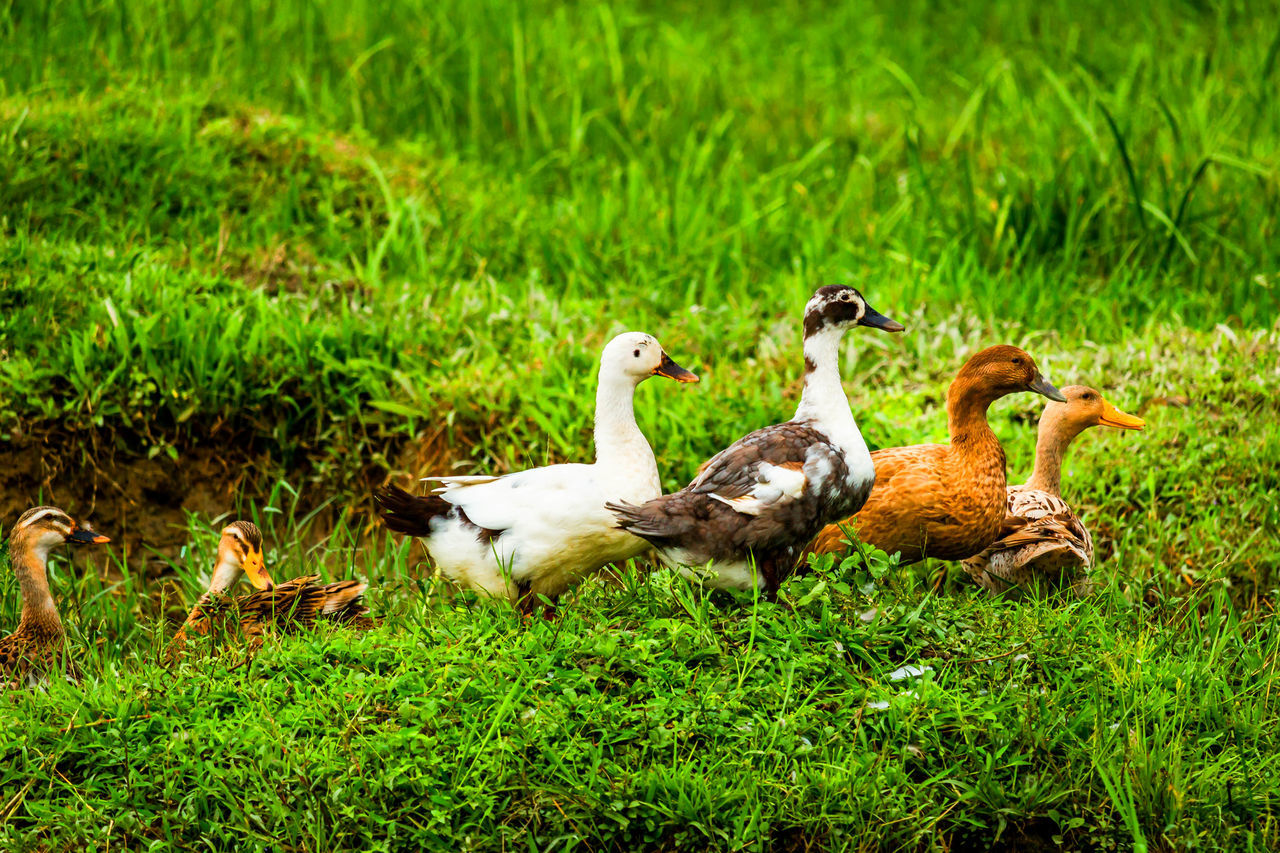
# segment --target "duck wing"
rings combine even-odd
[[[362,604],[362,596],[368,585],[362,581],[346,580],[318,585],[319,575],[303,576],[250,595],[239,601],[240,620],[247,633],[258,633],[266,624],[274,624],[278,627],[309,626],[322,617],[338,622],[346,622],[369,612]]]
[[[696,549],[696,560],[721,558],[742,548],[767,547],[795,536],[790,510],[804,497],[820,493],[827,479],[848,470],[843,459],[822,433],[802,423],[790,422],[755,431],[709,459],[689,486],[675,493],[661,496],[640,505],[612,501],[605,506],[616,515],[620,527],[661,547],[678,544]]]
[[[345,580],[327,584],[318,584],[319,574],[298,577],[265,590],[239,597],[202,595],[175,636],[170,653],[171,658],[180,653],[191,635],[208,636],[216,625],[237,624],[248,637],[259,637],[271,624],[283,629],[310,625],[320,618],[359,626],[365,624],[363,618],[369,610],[362,605],[362,596],[367,587],[365,582]]]
[[[999,540],[990,547],[991,551],[1011,550],[1026,545],[1047,542],[1057,542],[1080,551],[1085,558],[1085,567],[1091,562],[1093,550],[1091,536],[1077,515],[1062,498],[1044,491],[1020,486],[1010,487],[1005,519]]]
[[[1092,562],[1093,550],[1091,535],[1071,508],[1059,496],[1024,486],[1013,486],[1008,489],[1006,512],[998,540],[977,555],[963,562],[964,568],[980,585],[994,592],[1000,592],[1012,585],[1021,585],[1064,572],[1088,571]]]
[[[600,490],[596,484],[593,465],[570,463],[527,470],[492,478],[463,478],[469,482],[450,482],[433,493],[439,499],[459,508],[472,523],[497,535],[529,519],[555,517],[560,515],[579,516],[586,508],[587,501],[594,501]]]
[[[702,466],[698,475],[685,490],[689,493],[706,495],[729,506],[739,513],[756,516],[774,506],[799,500],[807,488],[822,489],[825,479],[841,467],[838,452],[823,434],[806,424],[790,422],[759,430],[745,437],[719,453]]]

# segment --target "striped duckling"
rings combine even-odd
[[[280,629],[311,626],[320,618],[340,623],[364,624],[361,619],[368,611],[362,604],[362,596],[367,587],[365,582],[346,580],[319,585],[319,575],[302,576],[281,584],[274,584],[265,568],[262,532],[249,521],[235,521],[223,528],[219,544],[217,560],[209,588],[195,604],[174,639],[174,652],[180,651],[192,635],[207,636],[217,627],[238,623],[245,637],[258,638],[273,626]],[[258,591],[238,598],[227,594],[243,573]]]
[[[41,506],[28,511],[19,518],[10,535],[9,542],[11,564],[19,583],[22,600],[20,623],[12,633],[0,639],[0,686],[19,687],[36,685],[62,656],[65,633],[47,581],[47,561],[51,549],[65,543],[80,544],[99,544],[109,542],[108,538],[78,524],[60,508]],[[75,668],[69,665],[66,671],[76,678]]]
[[[375,494],[388,529],[420,538],[443,574],[457,585],[517,603],[528,614],[543,596],[553,603],[569,587],[608,564],[622,562],[644,552],[647,543],[618,529],[605,503],[610,500],[643,502],[662,493],[654,452],[635,422],[633,400],[636,387],[651,376],[664,376],[680,382],[696,382],[699,378],[673,361],[654,337],[633,331],[611,339],[602,352],[597,386],[594,435],[596,456],[593,464],[560,464],[499,476],[470,476],[426,478],[442,485],[427,496],[415,496],[393,485]]]
[[[683,490],[639,504],[618,501],[609,504],[622,528],[652,543],[666,563],[715,587],[745,590],[759,585],[770,596],[793,570],[800,550],[825,524],[857,511],[867,499],[875,480],[875,468],[853,416],[839,376],[839,346],[844,333],[855,326],[868,326],[895,333],[905,327],[872,309],[856,289],[835,284],[819,288],[806,306],[803,323],[804,387],[796,414],[790,421],[758,430],[731,445],[704,464],[696,478]]]

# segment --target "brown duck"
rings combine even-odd
[[[266,570],[262,552],[263,538],[258,526],[246,521],[235,521],[223,529],[218,550],[218,559],[208,591],[200,597],[174,639],[174,649],[179,652],[191,635],[207,636],[217,627],[238,624],[245,637],[258,638],[271,626],[284,630],[313,624],[321,618],[340,623],[354,623],[360,627],[368,624],[363,618],[368,611],[360,602],[368,584],[350,580],[318,585],[319,575],[302,576],[281,584],[274,584]],[[242,572],[259,591],[237,598],[227,594]]]
[[[42,505],[21,515],[10,535],[10,560],[19,584],[23,603],[20,621],[17,630],[0,640],[0,681],[11,687],[34,685],[62,657],[65,633],[47,582],[47,559],[51,549],[64,543],[97,544],[109,542],[108,538],[76,523],[63,510]],[[67,666],[67,673],[78,678],[73,666]]]
[[[1005,453],[987,420],[987,410],[994,401],[1009,394],[1032,390],[1060,403],[1066,398],[1042,376],[1033,358],[1020,348],[1002,344],[981,351],[965,362],[946,395],[950,444],[933,444],[883,449],[871,454],[877,474],[874,487],[863,509],[840,524],[829,525],[818,535],[813,548],[818,553],[845,551],[848,528],[856,528],[859,539],[890,554],[899,553],[904,564],[930,557],[946,560],[962,560],[978,553],[998,537],[1004,514],[1006,491]]]
[[[1061,389],[1068,402],[1047,404],[1039,423],[1035,468],[1027,483],[1008,487],[1005,516],[998,540],[979,554],[963,562],[965,570],[981,586],[994,594],[1042,584],[1051,589],[1068,585],[1079,595],[1087,594],[1091,587],[1088,575],[1093,563],[1093,541],[1087,528],[1061,496],[1061,467],[1066,450],[1081,432],[1098,425],[1125,430],[1141,430],[1146,425],[1142,419],[1120,411],[1105,400],[1097,390],[1084,386],[1071,386]]]

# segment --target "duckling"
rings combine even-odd
[[[964,569],[981,586],[994,594],[1044,581],[1051,588],[1069,584],[1077,595],[1085,595],[1092,589],[1088,575],[1092,565],[1094,549],[1091,534],[1068,504],[1062,499],[1060,490],[1062,461],[1071,442],[1084,430],[1100,425],[1125,430],[1142,430],[1146,422],[1115,408],[1095,389],[1084,386],[1069,386],[1062,389],[1066,403],[1047,403],[1039,423],[1036,458],[1033,473],[1024,485],[1008,486],[1004,521],[997,540],[978,555],[964,561]]]
[[[1066,398],[1042,376],[1032,356],[1016,346],[998,345],[982,350],[963,364],[947,394],[949,445],[930,444],[883,449],[871,454],[877,473],[876,484],[862,510],[838,524],[830,525],[820,533],[812,549],[818,553],[845,551],[846,529],[856,526],[860,540],[891,554],[898,553],[903,565],[931,557],[946,560],[963,560],[976,554],[997,539],[1004,515],[1006,481],[1005,453],[987,420],[987,410],[994,401],[1009,394],[1030,391],[1060,402]]]
[[[62,655],[65,633],[47,582],[47,559],[52,548],[63,543],[98,544],[109,542],[108,538],[78,524],[59,508],[41,506],[29,510],[20,517],[10,535],[10,560],[19,582],[23,605],[19,625],[14,632],[0,640],[0,675],[10,687],[35,686]],[[67,673],[78,681],[74,667],[68,664]]]
[[[499,476],[426,477],[442,485],[421,498],[392,485],[375,495],[388,529],[420,538],[444,575],[459,586],[517,603],[526,614],[533,611],[542,596],[554,604],[565,590],[605,566],[635,557],[647,548],[645,542],[616,528],[613,517],[604,507],[607,500],[643,501],[662,493],[655,455],[634,420],[633,398],[636,387],[651,376],[663,376],[682,383],[698,382],[697,376],[674,362],[654,337],[631,331],[611,339],[602,352],[597,386],[594,435],[596,452],[595,463],[560,464]]]
[[[223,528],[218,549],[218,558],[208,591],[200,597],[174,639],[174,649],[179,652],[192,634],[207,636],[216,625],[237,621],[245,637],[258,638],[271,626],[281,629],[312,625],[319,617],[341,623],[356,622],[368,612],[362,605],[362,596],[367,587],[366,583],[350,580],[318,585],[319,575],[302,576],[278,585],[273,583],[265,567],[262,551],[263,539],[260,529],[249,521],[235,521]],[[226,594],[243,572],[258,591],[245,596],[233,597]]]
[[[839,345],[846,330],[862,325],[897,333],[905,327],[872,309],[856,288],[840,285],[821,286],[806,305],[803,322],[804,386],[795,416],[789,421],[755,431],[726,448],[703,465],[695,479],[682,490],[638,505],[617,500],[606,505],[616,514],[620,527],[650,542],[665,562],[684,574],[719,588],[748,590],[759,585],[771,597],[794,568],[798,553],[824,524],[858,510],[870,494],[877,474],[849,406],[839,374]]]

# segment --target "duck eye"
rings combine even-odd
[[[1016,365],[1020,365],[1022,363],[1022,359],[1019,357],[1015,357],[1012,359],[1012,363]]]
[[[634,357],[638,358],[640,355],[640,350],[636,349],[633,354]]]

